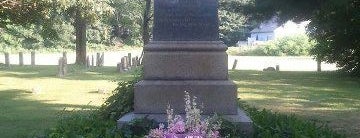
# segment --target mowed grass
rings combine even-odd
[[[88,110],[98,108],[110,94],[101,94],[97,93],[98,88],[110,91],[116,87],[116,83],[112,80],[128,80],[133,77],[130,73],[124,74],[115,73],[115,67],[110,67],[98,68],[88,71],[80,70],[74,66],[69,68],[70,74],[64,78],[58,78],[56,75],[57,70],[56,66],[37,66],[33,67],[27,66],[23,67],[13,66],[12,69],[0,69],[0,137],[8,138],[15,137],[26,137],[30,135],[41,131],[54,125],[59,115],[69,113],[62,110],[84,109]],[[318,120],[329,123],[330,127],[351,137],[360,137],[360,79],[345,76],[331,72],[318,73],[314,72],[272,72],[250,71],[230,71],[230,77],[238,86],[239,97],[250,105],[260,108],[264,108],[287,114],[295,114],[306,119],[313,120]],[[41,94],[31,94],[33,88],[41,89]]]
[[[265,108],[278,112],[288,114],[295,114],[303,118],[328,123],[330,127],[337,131],[350,137],[360,137],[360,79],[338,74],[334,72],[325,72],[321,73],[311,72],[272,72],[250,71],[230,71],[230,76],[232,80],[234,80],[238,87],[238,96],[249,105],[254,106],[260,109]]]
[[[70,66],[69,69],[70,74],[63,78],[56,77],[57,71],[57,66],[38,66],[32,67],[28,66],[22,67],[14,66],[10,69],[0,69],[0,137],[8,138],[25,137],[40,132],[45,129],[53,126],[57,120],[59,115],[69,113],[65,111],[78,110],[88,110],[98,108],[110,94],[101,94],[97,92],[99,88],[109,92],[115,89],[117,84],[114,80],[127,80],[131,78],[132,74],[120,74],[115,72],[115,67],[110,67],[96,68],[89,71],[82,70],[77,67]],[[40,94],[35,94],[31,93],[33,88],[40,90]]]

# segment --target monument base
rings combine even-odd
[[[238,114],[232,115],[225,115],[219,116],[229,121],[234,123],[241,128],[242,132],[237,132],[243,134],[243,136],[248,137],[252,137],[253,131],[253,125],[252,121],[246,114],[242,109],[238,108],[237,113]],[[120,118],[117,122],[117,127],[120,128],[133,120],[143,118],[153,119],[159,123],[167,124],[167,115],[165,114],[137,114],[133,112],[132,112],[130,113],[129,113]],[[208,117],[208,115],[203,115],[202,118],[204,118]],[[181,116],[185,116],[183,113]]]
[[[135,85],[134,98],[134,112],[137,114],[165,114],[169,104],[175,113],[182,114],[186,112],[184,108],[185,102],[184,100],[185,96],[185,91],[189,92],[191,97],[196,97],[196,101],[199,106],[198,107],[202,110],[203,114],[212,114],[217,113],[225,115],[233,115],[237,114],[237,96],[236,85],[232,81],[224,80],[219,81],[211,80],[198,80],[176,81],[152,80],[142,80]]]

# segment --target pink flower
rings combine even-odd
[[[185,125],[184,120],[180,117],[182,116],[175,116],[174,120],[172,122],[174,123],[169,124],[169,129],[167,130],[171,133],[173,133],[180,134],[185,132]]]

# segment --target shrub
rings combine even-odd
[[[305,35],[295,35],[293,36],[288,36],[277,39],[271,42],[270,42],[256,46],[240,48],[240,51],[238,55],[245,56],[308,56],[311,48],[314,47],[315,43],[310,41],[309,38]]]
[[[319,122],[304,120],[299,118],[294,115],[287,115],[276,113],[271,112],[273,111],[262,109],[264,110],[259,110],[255,108],[248,106],[244,104],[240,104],[243,108],[251,117],[254,123],[255,132],[253,137],[306,137],[319,138],[323,137],[330,138],[341,138],[345,136],[339,134],[332,130],[327,126],[323,123]]]
[[[44,135],[40,135],[35,137],[52,138],[62,138],[66,137],[70,138],[75,137],[112,137],[114,138],[121,137],[121,133],[117,130],[116,126],[116,122],[102,119],[95,112],[97,111],[71,111],[73,112],[68,115],[62,115],[54,128],[49,129],[45,131]]]
[[[142,68],[137,68],[134,72],[134,79],[130,81],[122,81],[118,83],[118,87],[113,91],[113,95],[108,98],[100,108],[100,116],[101,116],[105,119],[109,119],[114,120],[118,119],[125,114],[133,110],[134,100],[134,86],[137,82],[141,80],[142,76]]]

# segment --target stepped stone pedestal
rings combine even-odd
[[[223,42],[219,41],[219,25],[217,12],[218,4],[218,0],[154,0],[154,20],[153,39],[144,49],[144,79],[135,85],[134,100],[134,112],[127,114],[118,120],[119,127],[136,118],[147,117],[163,123],[166,123],[166,109],[169,104],[174,110],[175,114],[184,114],[185,104],[184,99],[185,91],[189,92],[191,96],[196,96],[198,105],[202,105],[203,117],[215,114],[220,115],[226,119],[242,126],[244,133],[250,136],[252,129],[252,121],[237,105],[237,89],[235,84],[228,79],[228,57],[226,53],[227,47]]]

